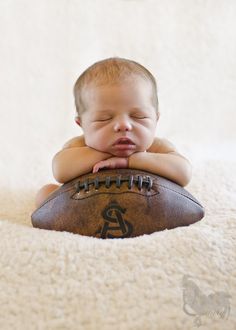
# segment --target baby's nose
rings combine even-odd
[[[116,132],[123,131],[130,131],[132,128],[132,126],[129,120],[124,118],[125,119],[120,119],[116,121],[114,125],[114,129]]]

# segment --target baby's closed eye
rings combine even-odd
[[[136,112],[131,112],[130,114],[131,118],[138,119],[144,119],[149,118],[148,113],[147,113],[144,111],[136,111],[138,112],[134,111]]]
[[[93,121],[95,122],[103,122],[108,121],[112,119],[112,117],[108,117],[104,118],[98,118]]]
[[[132,115],[131,117],[135,119],[146,119],[149,117],[142,115]]]

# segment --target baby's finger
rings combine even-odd
[[[100,162],[94,165],[93,169],[93,173],[97,173],[99,170],[100,169],[105,167],[105,162],[101,161]]]
[[[93,169],[93,173],[97,173],[99,169],[99,166],[96,165],[98,164],[94,165]]]

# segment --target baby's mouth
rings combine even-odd
[[[122,138],[117,139],[113,145],[114,150],[120,154],[118,155],[124,155],[122,156],[132,153],[136,150],[136,146],[134,142],[131,139],[124,137]]]
[[[120,138],[118,139],[117,139],[113,145],[135,145],[133,141],[131,139],[127,138]]]

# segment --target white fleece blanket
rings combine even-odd
[[[164,231],[129,239],[102,240],[63,232],[48,231],[32,228],[30,221],[30,215],[33,209],[33,200],[36,189],[26,192],[17,188],[6,191],[1,190],[0,255],[0,328],[4,330],[17,329],[110,329],[190,329],[196,327],[203,329],[236,329],[236,202],[236,178],[235,174],[236,160],[228,156],[223,162],[214,152],[209,156],[198,153],[196,148],[196,154],[191,154],[194,165],[193,178],[187,189],[205,206],[206,214],[203,220],[193,225]],[[29,175],[36,176],[37,168]]]

